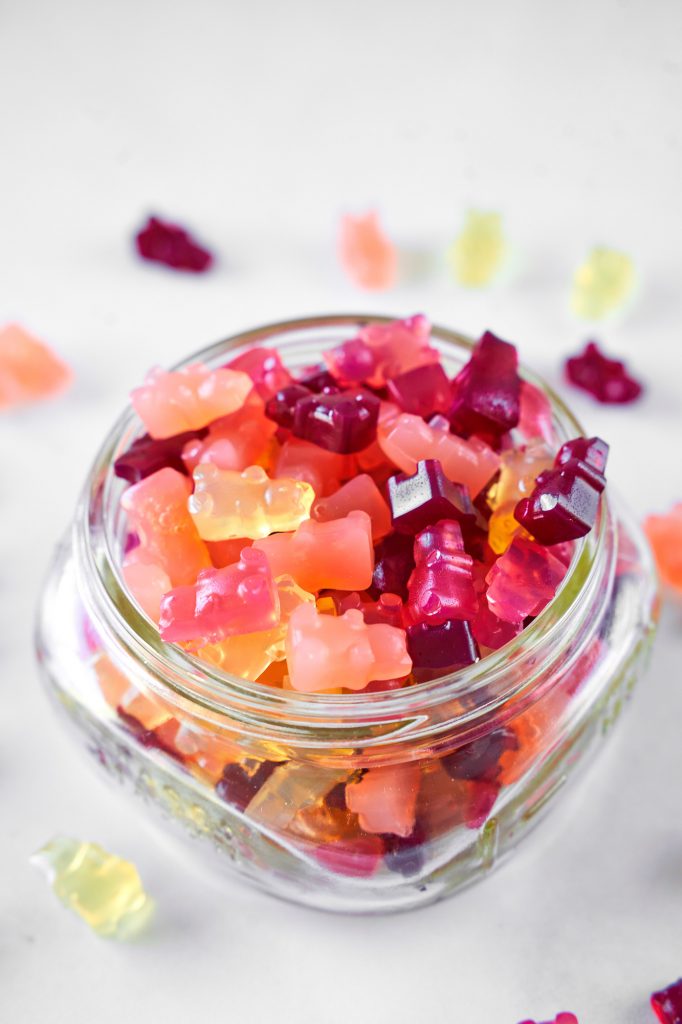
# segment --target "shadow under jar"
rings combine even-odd
[[[92,468],[70,533],[57,552],[42,595],[37,630],[38,655],[49,693],[71,723],[94,764],[132,794],[143,814],[174,827],[210,865],[238,873],[269,892],[308,905],[333,911],[374,912],[404,909],[429,903],[485,875],[521,840],[558,797],[567,779],[602,746],[645,664],[655,625],[658,600],[654,575],[643,537],[607,487],[594,531],[577,544],[569,570],[554,600],[517,638],[470,667],[440,679],[386,692],[342,695],[297,693],[232,677],[161,640],[157,629],[128,596],[120,572],[127,530],[118,504],[124,484],[113,474],[113,462],[143,431],[129,409],[110,432]],[[191,357],[216,367],[254,344],[276,346],[292,371],[318,362],[322,351],[352,336],[360,325],[388,319],[348,315],[313,318],[263,327],[223,341]],[[367,833],[345,804],[344,789],[367,769],[386,768],[387,787],[416,796],[415,826],[409,836]],[[434,327],[432,341],[451,375],[468,359],[472,342],[451,331]],[[556,446],[583,432],[564,404],[523,368],[522,375],[544,390],[552,403]],[[127,713],[119,705],[125,692]]]

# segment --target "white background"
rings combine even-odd
[[[649,991],[682,975],[681,615],[667,607],[652,667],[616,737],[598,764],[518,857],[484,884],[431,909],[391,918],[347,919],[298,910],[236,885],[215,886],[146,833],[135,811],[91,774],[43,700],[31,651],[32,616],[44,567],[68,520],[91,455],[132,387],[152,363],[167,364],[231,331],[269,320],[323,311],[428,312],[434,320],[477,334],[487,325],[520,345],[524,360],[562,388],[559,362],[589,335],[567,312],[570,273],[591,245],[601,242],[630,251],[641,275],[641,293],[627,315],[599,330],[599,337],[647,381],[647,395],[636,407],[603,408],[573,392],[569,397],[586,427],[612,442],[610,477],[640,515],[682,499],[681,432],[682,9],[675,0],[549,2],[255,2],[4,2],[0,8],[0,319],[17,319],[51,342],[76,369],[76,384],[64,399],[3,416],[0,425],[2,527],[0,545],[0,822],[0,1019],[4,1022],[235,1022],[509,1024],[573,1009],[582,1024],[647,1024]],[[96,840],[135,860],[159,904],[157,923],[146,940],[130,947],[101,942],[58,904],[26,858],[56,831]],[[344,281],[333,256],[338,213],[377,204],[392,235],[423,267],[390,294],[365,296]],[[515,254],[506,279],[491,290],[468,293],[450,281],[442,255],[469,206],[501,210]],[[220,254],[217,269],[201,279],[136,262],[131,235],[150,210],[186,223]]]

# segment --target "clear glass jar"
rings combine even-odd
[[[119,567],[126,533],[118,505],[123,483],[112,473],[112,463],[142,431],[129,408],[106,438],[89,476],[70,533],[56,553],[39,608],[37,648],[47,688],[97,767],[135,796],[143,814],[165,821],[219,868],[233,870],[272,893],[322,909],[363,912],[403,909],[431,902],[486,874],[524,837],[561,792],[567,779],[602,746],[643,668],[657,617],[657,589],[649,554],[638,529],[607,488],[596,528],[577,545],[567,576],[554,600],[515,640],[466,669],[431,682],[380,693],[337,695],[292,692],[234,678],[161,641],[157,630],[126,594]],[[387,317],[327,316],[268,326],[229,339],[192,356],[216,366],[253,344],[276,346],[290,368],[318,363],[321,351],[351,336],[360,325]],[[416,827],[408,837],[365,833],[344,804],[344,787],[366,769],[383,767],[387,798],[416,790]],[[451,331],[435,327],[432,339],[451,374],[468,358],[471,342]],[[523,375],[545,390],[552,403],[557,444],[584,432],[561,401],[524,369]]]

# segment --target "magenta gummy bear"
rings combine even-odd
[[[440,363],[429,363],[415,368],[388,380],[387,385],[389,396],[400,408],[403,412],[418,415],[427,420],[434,414],[444,414],[448,412],[452,403],[452,392],[449,379]]]
[[[274,349],[262,347],[254,347],[240,354],[225,364],[226,368],[246,373],[251,379],[259,395],[266,401],[279,390],[288,386],[293,382],[293,378],[282,362],[278,352]]]
[[[608,445],[597,437],[589,439],[578,438],[564,444],[555,458],[554,468],[540,474],[530,495],[519,502],[514,511],[514,517],[541,544],[552,545],[578,539],[588,533],[596,523],[600,496],[606,485],[604,471],[608,455]]]
[[[643,390],[641,384],[629,375],[622,361],[610,359],[603,354],[595,342],[588,342],[583,352],[566,360],[565,367],[566,376],[569,382],[589,393],[603,404],[627,404],[637,399]]]
[[[411,623],[423,622],[431,626],[439,625],[453,619],[471,620],[476,614],[478,603],[473,580],[473,558],[465,552],[461,528],[457,521],[443,520],[423,531],[416,537],[414,546],[415,568],[408,583],[409,594],[407,608],[408,617]]]
[[[399,532],[413,535],[442,519],[457,520],[465,529],[475,522],[475,513],[466,487],[448,480],[438,459],[429,459],[418,462],[414,475],[398,474],[388,479],[388,496],[394,528]]]
[[[375,564],[370,594],[376,598],[385,593],[395,594],[406,601],[408,580],[414,568],[414,545],[412,536],[398,533],[391,533],[375,547]]]
[[[310,394],[298,400],[294,409],[293,428],[294,435],[329,451],[341,454],[351,454],[365,449],[375,440],[380,401],[376,396],[362,389],[340,393],[328,389],[317,395]]]
[[[169,467],[184,475],[188,475],[182,455],[185,445],[189,442],[203,439],[207,433],[207,428],[198,429],[160,439],[155,439],[146,434],[135,440],[127,451],[117,458],[114,464],[114,471],[116,475],[132,484],[137,483],[161,469]]]
[[[661,1024],[682,1024],[682,978],[664,989],[652,994],[651,999],[651,1005]]]
[[[152,216],[136,236],[136,247],[141,257],[149,261],[160,262],[174,269],[198,273],[206,271],[211,267],[213,260],[212,254],[197,243],[185,229]]]
[[[374,387],[382,387],[388,380],[424,364],[438,362],[438,352],[430,346],[431,323],[425,316],[418,314],[403,320],[398,320],[383,324],[369,324],[360,330],[357,336],[324,354],[329,369],[336,378],[346,383],[367,383]]]
[[[458,670],[472,664],[478,660],[479,652],[468,622],[456,618],[436,626],[430,626],[425,623],[420,623],[407,627],[407,648],[412,661],[412,671],[416,682],[428,681]]]
[[[265,408],[265,415],[279,426],[286,429],[292,429],[294,422],[294,413],[298,400],[311,396],[311,390],[299,383],[293,383],[278,390],[267,402]]]
[[[270,630],[279,622],[279,596],[265,554],[254,547],[242,549],[239,562],[222,569],[206,569],[200,572],[196,584],[176,587],[162,597],[159,627],[162,639],[172,642],[192,642],[199,646],[208,643],[216,643],[230,636]]]
[[[454,398],[450,411],[451,425],[456,432],[468,435],[477,433],[499,437],[518,424],[520,413],[520,379],[518,375],[518,360],[516,348],[511,344],[486,331],[474,348],[470,359],[453,381]]]
[[[538,615],[554,596],[566,572],[566,566],[542,546],[520,537],[515,537],[507,551],[497,559],[486,578],[488,585],[486,595],[489,608],[499,619],[514,624],[522,624],[527,617]]]

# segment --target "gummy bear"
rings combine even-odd
[[[124,557],[122,565],[122,574],[126,584],[132,595],[145,613],[158,624],[160,613],[160,606],[163,595],[171,589],[172,584],[168,575],[161,566],[149,560],[149,555],[138,547]]]
[[[371,584],[373,569],[373,553],[370,518],[364,511],[356,510],[349,513],[345,518],[324,522],[309,520],[301,524],[294,533],[281,533],[256,541],[254,547],[265,553],[274,575],[291,575],[304,590],[314,594],[323,589],[364,590]]]
[[[553,1021],[546,1022],[546,1024],[579,1024],[578,1018],[573,1014],[569,1012],[560,1012]],[[529,1020],[527,1021],[521,1022],[521,1024],[535,1024],[535,1022]],[[542,1022],[538,1023],[542,1024]]]
[[[292,383],[277,391],[268,401],[266,405],[266,415],[280,427],[287,429],[292,429],[294,422],[294,415],[297,402],[301,399],[309,397],[312,393],[309,388],[299,383]]]
[[[342,480],[354,475],[353,456],[347,456],[326,450],[312,443],[291,437],[283,444],[275,462],[275,471],[277,475],[305,481],[310,484],[316,495],[320,496],[328,494],[336,490]]]
[[[193,363],[179,370],[167,372],[156,366],[147,375],[144,384],[131,392],[131,402],[152,438],[161,439],[207,426],[211,421],[236,411],[242,407],[253,386],[251,379],[244,373],[223,368],[213,370],[201,363]]]
[[[31,862],[46,874],[54,892],[63,904],[78,915],[101,937],[121,939],[132,938],[146,926],[153,911],[154,903],[145,892],[137,870],[133,864],[107,852],[97,844],[60,836],[51,840],[31,857]]]
[[[375,835],[361,835],[351,838],[343,838],[314,847],[313,854],[320,864],[330,871],[350,877],[366,878],[374,875],[381,865],[385,847],[382,837]]]
[[[189,500],[189,509],[200,535],[207,540],[224,540],[236,537],[263,538],[276,531],[293,530],[308,518],[314,498],[314,491],[307,482],[285,478],[270,479],[262,467],[252,466],[242,471],[223,470],[211,463],[197,465],[193,473],[195,488]]]
[[[595,247],[590,253],[586,261],[575,271],[571,303],[574,314],[584,319],[600,319],[620,308],[633,291],[635,283],[635,273],[632,261],[626,254],[603,247]]]
[[[11,324],[0,329],[0,409],[7,408],[56,395],[66,389],[72,381],[72,371],[43,343],[16,324]]]
[[[566,376],[569,382],[586,391],[603,404],[627,404],[637,399],[643,391],[642,385],[629,375],[623,362],[606,357],[595,342],[588,342],[583,352],[566,360],[565,367]]]
[[[472,619],[470,623],[473,636],[478,645],[489,648],[491,650],[497,650],[515,638],[522,630],[523,626],[522,622],[510,623],[499,618],[491,611],[486,602],[482,601],[476,614]]]
[[[182,461],[190,475],[199,463],[212,462],[220,468],[241,471],[258,462],[268,450],[268,446],[277,430],[276,424],[265,415],[265,404],[254,388],[249,394],[241,408],[212,422],[208,428],[182,447]]]
[[[519,531],[520,525],[514,514],[517,505],[521,498],[530,494],[540,473],[552,467],[553,459],[550,450],[544,442],[537,439],[520,448],[514,448],[502,453],[500,461],[500,474],[495,484],[489,501],[492,511],[488,524],[488,542],[495,553],[500,554],[506,550],[514,537]]]
[[[403,626],[404,611],[402,599],[398,595],[389,593],[383,594],[375,601],[364,599],[356,592],[348,594],[342,591],[332,592],[336,605],[336,613],[340,615],[351,609],[356,609],[362,612],[366,624],[380,623],[379,622],[399,627]],[[318,611],[320,607],[318,602]]]
[[[239,562],[224,569],[205,569],[200,572],[195,584],[175,588],[162,598],[159,629],[163,639],[172,642],[216,643],[226,637],[268,630],[277,625],[280,613],[278,593],[266,558],[263,553],[253,547],[244,549]]]
[[[392,533],[382,540],[375,550],[375,563],[370,594],[376,598],[385,593],[393,593],[406,601],[408,592],[407,588],[408,580],[414,567],[414,546],[412,536],[398,533]]]
[[[387,385],[389,396],[403,412],[420,416],[425,419],[435,414],[445,414],[449,411],[452,401],[452,394],[450,382],[442,366],[438,361],[419,366],[389,379]]]
[[[385,235],[375,211],[371,211],[366,214],[355,216],[347,214],[341,217],[338,246],[339,260],[348,275],[355,284],[370,290],[381,290],[389,288],[395,283],[398,263],[396,248]]]
[[[325,360],[333,376],[348,384],[366,383],[373,387],[381,387],[390,379],[421,365],[439,361],[438,351],[430,346],[431,326],[429,320],[420,313],[404,320],[398,320],[387,323],[373,323],[361,328],[356,337],[324,353]]]
[[[650,515],[644,521],[644,529],[653,551],[658,570],[662,581],[672,587],[682,591],[682,503],[676,503],[668,514],[660,515]]]
[[[479,287],[488,284],[498,270],[505,257],[505,242],[502,229],[501,215],[497,213],[471,210],[467,213],[464,227],[451,248],[450,259],[455,278],[461,284],[468,287]]]
[[[520,386],[520,413],[517,427],[527,440],[540,438],[550,445],[554,442],[553,416],[552,408],[548,398],[539,388],[527,381],[522,380]]]
[[[415,568],[408,583],[407,615],[411,623],[423,622],[430,626],[440,625],[452,619],[471,619],[476,613],[478,602],[473,583],[473,558],[465,552],[460,524],[455,521],[442,520],[418,534],[414,544]]]
[[[651,995],[651,1005],[661,1024],[682,1024],[682,978],[663,989]]]
[[[249,818],[260,822],[268,828],[278,830],[286,830],[297,813],[319,803],[335,785],[346,780],[349,773],[347,768],[331,768],[322,764],[290,761],[275,768],[263,785],[252,798],[245,810]]]
[[[420,623],[407,627],[407,649],[413,663],[413,674],[417,682],[428,681],[453,672],[472,664],[478,660],[479,652],[468,622],[456,618],[436,626],[430,626],[425,623]]]
[[[416,804],[421,778],[419,765],[413,762],[398,765],[380,766],[368,769],[359,781],[347,785],[345,791],[346,804],[349,810],[358,814],[360,827],[366,832],[379,834],[386,833],[407,837],[412,833],[415,823]]]
[[[331,690],[341,687],[352,690],[363,690],[371,680],[392,679],[410,674],[412,663],[406,648],[405,631],[385,624],[365,624],[361,611],[351,610],[338,617],[319,614],[312,605],[303,604],[291,616],[286,643],[287,659],[291,683],[294,689],[306,692]]]
[[[488,585],[487,600],[490,610],[500,619],[513,624],[522,623],[529,616],[537,616],[554,596],[566,572],[566,566],[549,552],[547,548],[520,537],[516,537],[506,552],[498,558],[486,578]]]
[[[341,454],[351,454],[367,448],[376,438],[376,428],[380,402],[376,396],[362,389],[333,393],[329,390],[317,395],[311,394],[298,400],[294,410],[293,434],[297,437],[315,444],[323,449]]]
[[[114,471],[116,475],[132,484],[137,483],[166,466],[184,474],[188,473],[183,457],[183,451],[188,444],[201,444],[201,439],[206,436],[207,431],[203,429],[196,431],[188,431],[162,439],[153,439],[147,434],[134,440],[129,449],[117,458],[114,464]]]
[[[464,434],[480,433],[497,438],[518,424],[520,413],[520,381],[517,370],[518,360],[516,348],[511,344],[498,338],[487,330],[475,346],[469,360],[454,379],[453,386],[454,398],[450,413],[453,429]]]
[[[310,517],[319,522],[326,522],[342,518],[354,510],[361,510],[369,514],[372,524],[372,537],[375,542],[390,533],[391,527],[390,509],[371,476],[361,473],[346,483],[337,491],[327,497],[318,498],[312,508]]]
[[[474,523],[475,515],[466,487],[447,479],[438,460],[429,459],[418,462],[416,471],[413,475],[399,474],[390,478],[388,482],[388,493],[393,525],[398,532],[414,534],[442,519],[454,519],[466,527]]]
[[[126,490],[121,499],[121,504],[127,515],[129,524],[140,536],[141,546],[149,556],[149,561],[158,565],[168,576],[173,586],[190,584],[195,581],[200,570],[210,567],[211,562],[207,548],[199,536],[188,510],[187,503],[191,487],[187,477],[170,468],[164,468],[152,474]]]
[[[261,398],[266,401],[278,391],[292,383],[292,376],[282,363],[279,353],[274,349],[256,346],[248,349],[225,364],[228,369],[246,373],[251,379],[256,390]]]
[[[317,394],[328,388],[334,388],[338,387],[338,381],[325,367],[318,364],[314,366],[305,368],[297,379],[296,383],[303,386],[309,391]]]
[[[213,262],[213,256],[209,251],[197,243],[186,230],[177,225],[163,221],[153,215],[137,234],[135,240],[137,251],[143,259],[164,264],[174,269],[199,273],[208,270]]]
[[[541,544],[552,545],[576,539],[587,534],[595,525],[601,493],[606,485],[604,471],[608,454],[608,445],[597,437],[589,439],[578,438],[564,444],[557,454],[553,469],[542,472],[538,477],[530,496],[519,501],[514,512],[515,519]]]

